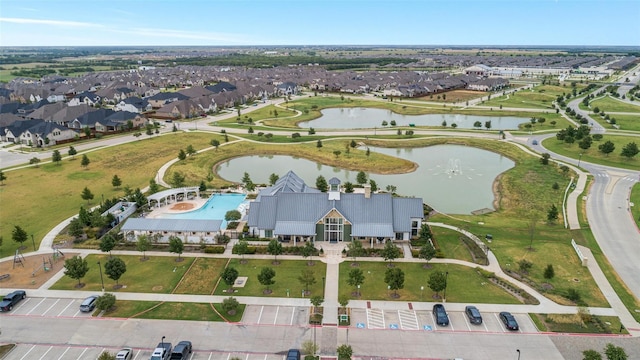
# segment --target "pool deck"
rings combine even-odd
[[[209,199],[197,198],[199,199],[193,199],[175,202],[169,204],[161,207],[153,208],[155,209],[145,216],[147,218],[156,218],[164,214],[174,214],[183,213],[196,210],[202,207]],[[170,209],[177,204],[192,204],[193,206],[192,208],[185,210],[172,210]]]

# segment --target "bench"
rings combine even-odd
[[[4,280],[9,278],[10,276],[10,274],[3,274],[1,275],[0,276],[0,280]]]

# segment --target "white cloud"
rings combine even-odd
[[[95,24],[83,22],[69,21],[56,20],[40,19],[18,18],[0,18],[0,22],[12,23],[19,24],[33,24],[54,26],[69,27],[102,27],[102,25]]]
[[[126,33],[134,36],[168,38],[181,39],[204,40],[219,43],[248,44],[250,40],[245,36],[233,34],[217,33],[194,31],[189,31],[166,29],[144,28],[133,28],[129,30],[112,30],[116,32]]]

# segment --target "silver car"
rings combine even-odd
[[[83,300],[83,301],[80,306],[80,311],[85,312],[92,312],[95,308],[97,300],[99,296],[97,295],[92,295]]]
[[[118,360],[131,360],[132,358],[133,350],[130,348],[123,348],[117,353],[115,359]]]

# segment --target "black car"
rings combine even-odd
[[[437,324],[441,326],[448,326],[449,324],[449,319],[445,309],[444,305],[440,304],[435,304],[433,307],[433,314],[435,318]]]
[[[482,324],[483,320],[479,310],[474,306],[465,306],[465,313],[469,320],[472,324]]]
[[[192,345],[191,341],[181,341],[173,348],[172,353],[170,359],[173,360],[184,360],[188,358],[189,354],[193,353],[192,352]]]
[[[501,320],[504,324],[507,329],[515,331],[519,330],[519,327],[517,322],[515,318],[511,313],[507,312],[501,312],[500,311],[499,316]]]
[[[0,304],[0,311],[11,311],[16,304],[21,301],[21,300],[26,298],[26,292],[23,290],[18,290],[6,295],[2,300]]]

